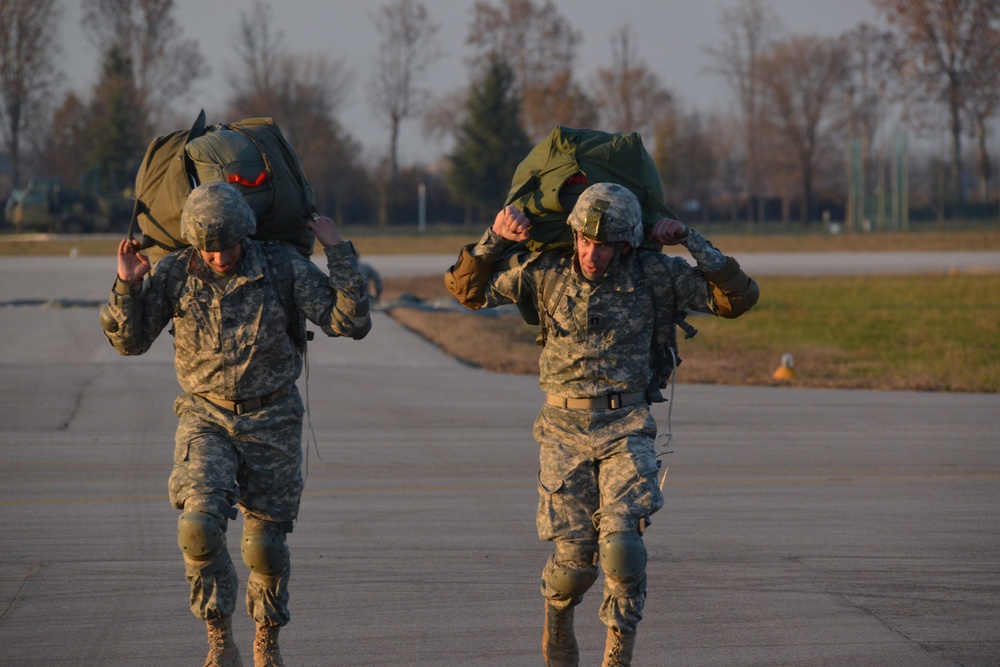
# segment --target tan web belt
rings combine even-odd
[[[204,399],[220,408],[238,415],[242,415],[274,403],[285,396],[290,392],[291,386],[289,385],[270,394],[239,401],[231,401],[218,397],[198,394]]]
[[[568,409],[589,410],[614,409],[646,402],[645,392],[635,392],[631,393],[615,393],[597,397],[571,398],[548,394],[546,400],[547,404]]]

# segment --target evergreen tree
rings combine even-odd
[[[95,87],[95,92],[90,111],[92,152],[90,162],[91,169],[85,177],[84,190],[93,193],[118,193],[132,184],[138,164],[143,155],[145,131],[142,108],[137,102],[137,93],[132,68],[120,46],[114,44],[105,54],[101,78]]]
[[[514,75],[510,65],[496,55],[488,59],[482,79],[473,84],[467,103],[465,117],[457,134],[455,148],[448,157],[450,168],[447,175],[447,186],[457,201],[464,205],[469,213],[477,208],[481,215],[490,215],[502,206],[515,169],[531,148],[528,138],[519,121],[520,101],[514,92]]]

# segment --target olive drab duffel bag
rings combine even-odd
[[[524,246],[531,251],[542,250],[554,244],[572,244],[572,235],[566,220],[577,198],[588,185],[605,182],[623,185],[634,193],[642,206],[644,228],[647,232],[663,217],[677,218],[664,203],[663,185],[653,159],[643,145],[640,135],[634,132],[611,133],[595,130],[557,126],[548,137],[536,145],[516,168],[505,204],[515,206],[524,212],[531,222],[531,238]]]
[[[550,248],[571,246],[573,242],[572,230],[567,223],[568,216],[579,196],[589,185],[603,182],[616,183],[629,188],[637,197],[642,207],[644,230],[648,233],[662,217],[677,218],[664,202],[663,186],[653,159],[643,145],[640,135],[634,132],[610,133],[604,131],[557,126],[548,137],[537,144],[516,168],[505,206],[514,206],[524,212],[530,222],[530,239],[514,244],[496,260],[502,263],[517,262],[530,253]],[[462,249],[456,262],[445,274],[446,287],[463,305],[475,309],[481,305],[484,289],[494,266],[494,258],[478,258],[471,255],[473,243]],[[539,324],[536,305],[525,301],[516,304],[528,324]],[[661,251],[660,245],[645,243],[643,249]]]
[[[203,109],[190,130],[180,130],[158,137],[149,145],[136,177],[136,201],[131,236],[136,221],[144,236],[142,244],[152,263],[172,251],[188,245],[180,236],[180,215],[185,201],[192,189],[201,183],[219,181],[231,183],[245,196],[257,219],[257,228],[252,238],[262,241],[280,241],[294,247],[306,257],[312,254],[315,238],[307,226],[316,210],[314,194],[306,179],[298,156],[271,118],[253,118],[230,123],[207,126]]]

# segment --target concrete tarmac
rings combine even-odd
[[[997,395],[815,390],[684,385],[682,367],[672,410],[673,453],[667,457],[666,504],[647,532],[649,591],[634,663],[652,666],[994,666],[1000,663],[1000,399]],[[314,442],[309,439],[306,489],[299,521],[289,539],[293,562],[290,623],[280,634],[285,663],[291,666],[367,665],[516,667],[542,664],[539,574],[550,549],[535,534],[537,449],[530,428],[542,401],[536,378],[495,374],[465,367],[376,312],[373,332],[363,341],[317,339],[310,345],[307,392]],[[0,666],[201,666],[205,653],[204,625],[187,610],[188,589],[176,541],[176,512],[165,499],[176,422],[171,408],[178,391],[167,334],[143,357],[122,358],[103,340],[94,303],[103,301],[114,275],[114,259],[2,258],[0,267],[0,339]],[[604,631],[598,620],[600,582],[576,612],[583,665],[599,665]],[[234,622],[245,661],[250,664],[251,623],[240,609]],[[230,551],[241,573],[238,519],[229,532]],[[660,403],[653,411],[665,432],[669,407]]]

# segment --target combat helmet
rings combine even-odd
[[[198,186],[189,195],[182,210],[180,230],[183,239],[199,250],[210,252],[221,252],[234,246],[257,229],[255,215],[243,196],[234,186],[223,182],[209,182]]]
[[[580,196],[569,216],[568,222],[574,231],[588,238],[605,243],[628,243],[634,248],[638,248],[644,240],[641,205],[636,197],[627,187],[613,183],[597,183],[587,188]]]

